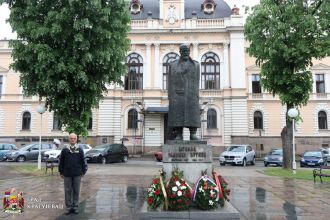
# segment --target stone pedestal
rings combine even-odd
[[[221,219],[232,220],[240,220],[240,215],[237,209],[234,208],[230,203],[226,202],[223,208],[220,207],[216,209],[207,211],[198,209],[194,207],[189,208],[189,210],[181,211],[176,211],[148,210],[148,206],[146,202],[144,202],[139,217],[140,220],[165,220],[163,219],[172,220],[186,220],[190,219],[199,220],[217,220]]]
[[[202,171],[207,169],[208,175],[212,176],[212,146],[207,144],[205,141],[173,141],[163,146],[163,168],[166,173],[167,181],[171,176],[172,169],[176,167],[184,172],[184,179],[192,184],[196,183],[195,182],[201,174],[201,170]]]

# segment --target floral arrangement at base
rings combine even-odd
[[[172,172],[172,176],[166,185],[166,191],[168,199],[168,206],[169,210],[174,211],[184,210],[188,209],[191,202],[191,194],[192,196],[191,188],[188,184],[183,178],[183,171],[181,171],[177,168],[175,168]]]
[[[217,208],[218,206],[219,193],[219,189],[216,184],[211,178],[207,176],[206,170],[202,172],[202,176],[196,181],[194,188],[194,192],[193,199],[198,206],[200,208],[204,210],[208,210]]]
[[[154,178],[153,178],[152,182],[148,188],[147,193],[146,200],[149,208],[153,210],[157,209],[159,207],[163,204],[167,204],[166,194],[164,184],[165,177],[165,173],[161,170],[159,174],[159,175]]]
[[[213,171],[213,176],[216,183],[219,189],[219,199],[218,201],[221,207],[224,207],[226,201],[230,201],[229,197],[230,195],[230,189],[228,188],[228,184],[222,176],[217,174],[217,172]]]

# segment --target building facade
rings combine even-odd
[[[89,137],[85,141],[93,145],[104,143],[120,142],[124,140],[131,153],[149,152],[159,149],[171,135],[167,122],[168,101],[167,94],[167,76],[169,64],[179,57],[179,46],[183,43],[189,44],[192,58],[201,64],[200,87],[201,127],[198,131],[198,135],[214,147],[214,152],[219,153],[227,146],[234,143],[250,144],[260,153],[264,153],[269,149],[281,146],[280,132],[285,125],[286,106],[282,106],[278,98],[264,91],[260,84],[260,68],[255,65],[255,60],[246,53],[247,43],[244,38],[244,20],[237,7],[230,8],[224,0],[128,0],[132,20],[129,36],[131,40],[131,48],[127,56],[128,73],[122,77],[124,85],[108,85],[108,93],[97,109],[93,110],[93,114],[89,127]],[[25,97],[19,85],[19,74],[9,68],[11,61],[11,51],[6,40],[1,40],[0,45],[0,142],[26,143],[39,140],[41,116],[37,113],[38,97]],[[300,109],[303,120],[296,125],[297,153],[307,150],[330,146],[330,56],[322,60],[315,60],[311,69],[314,79],[313,92],[307,105]],[[45,112],[42,117],[43,124],[42,135],[46,141],[54,138],[65,139],[67,134],[63,132],[57,117],[51,112]],[[188,139],[188,130],[184,130],[184,138]]]

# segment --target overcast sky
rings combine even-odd
[[[9,16],[10,10],[9,12],[8,5],[4,4],[0,6],[0,39],[4,39],[4,38],[8,39],[12,39],[16,37],[16,36],[14,33],[13,34],[10,26],[7,22],[6,24],[6,20]],[[259,3],[259,0],[225,0],[231,8],[232,7],[236,4],[240,9],[242,5],[251,6],[255,5],[255,4]],[[244,13],[243,9],[242,11],[241,9],[241,14]]]

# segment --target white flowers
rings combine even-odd
[[[199,186],[199,192],[204,192],[202,185],[200,188]]]
[[[208,179],[204,176],[203,175],[202,179],[205,183],[207,180]]]
[[[215,203],[211,200],[209,200],[209,205],[213,206],[212,205]]]
[[[175,186],[176,187],[172,187],[172,191],[174,192],[178,191],[178,188]]]
[[[179,187],[181,185],[179,181],[176,181],[176,185]]]
[[[178,196],[182,196],[182,191],[179,190],[177,193]]]
[[[186,186],[181,186],[182,191],[183,190],[187,188]]]

